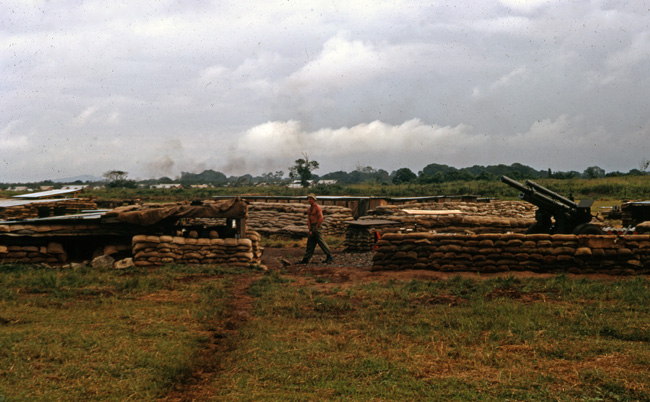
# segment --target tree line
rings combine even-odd
[[[285,185],[292,181],[299,181],[306,187],[311,180],[316,183],[323,180],[334,181],[340,185],[347,185],[368,183],[385,185],[410,183],[425,184],[441,183],[463,181],[488,181],[497,180],[504,175],[517,180],[546,178],[563,179],[612,177],[627,176],[641,176],[649,173],[638,169],[633,169],[626,173],[616,172],[608,172],[597,166],[589,167],[582,172],[572,171],[562,171],[540,170],[518,163],[507,165],[503,164],[483,166],[479,165],[462,168],[457,168],[443,164],[431,163],[416,173],[408,168],[401,168],[391,172],[381,169],[376,169],[370,166],[358,166],[352,171],[337,171],[319,175],[313,172],[319,168],[319,163],[305,156],[296,160],[293,166],[289,166],[289,173],[286,177],[283,171],[268,172],[258,176],[247,174],[240,176],[227,176],[220,172],[212,170],[206,170],[200,173],[182,172],[180,178],[175,181],[165,177],[150,182],[167,183],[177,182],[184,186],[190,186],[196,184],[208,184],[218,187],[235,186],[251,186],[263,184],[276,185]]]
[[[70,184],[104,185],[111,188],[124,188],[147,187],[151,185],[177,183],[185,187],[204,184],[219,187],[241,187],[261,185],[286,185],[293,181],[300,181],[305,187],[311,182],[317,183],[322,180],[335,181],[337,185],[372,184],[390,185],[395,184],[438,184],[452,182],[493,181],[504,175],[517,180],[546,178],[561,179],[571,179],[582,178],[589,179],[605,177],[638,176],[648,175],[648,163],[625,173],[616,171],[608,172],[597,166],[588,167],[583,172],[567,171],[538,170],[526,165],[516,163],[509,165],[502,164],[485,166],[475,165],[470,167],[458,168],[444,164],[430,163],[417,173],[406,167],[390,172],[368,166],[358,166],[352,171],[337,171],[319,175],[313,172],[319,168],[319,163],[304,156],[288,168],[288,176],[282,171],[269,172],[256,176],[249,174],[238,176],[228,176],[221,172],[209,169],[200,173],[184,172],[177,178],[162,177],[155,179],[137,180],[128,180],[128,171],[114,170],[102,174],[105,180],[100,182],[84,182],[78,181]],[[25,184],[33,186],[57,185],[50,180],[33,183],[11,183],[3,185],[5,189],[11,185]]]

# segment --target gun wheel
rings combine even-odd
[[[600,235],[604,234],[600,226],[599,226],[592,224],[580,224],[574,229],[573,234],[580,235]]]

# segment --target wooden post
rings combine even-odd
[[[240,239],[246,238],[247,224],[246,218],[237,218],[236,220],[237,234],[238,234]]]

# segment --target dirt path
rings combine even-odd
[[[209,400],[214,394],[212,380],[214,373],[221,369],[219,365],[219,356],[229,352],[235,347],[239,329],[243,325],[250,319],[253,300],[248,291],[252,283],[259,278],[262,274],[242,275],[237,276],[232,288],[232,298],[227,310],[228,314],[227,319],[222,322],[207,323],[210,330],[205,332],[209,339],[197,358],[197,368],[186,381],[178,385],[158,401],[165,402],[184,402]]]

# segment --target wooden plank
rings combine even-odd
[[[463,213],[459,210],[427,210],[407,209],[402,209],[403,212],[410,215],[447,215],[460,214]]]

